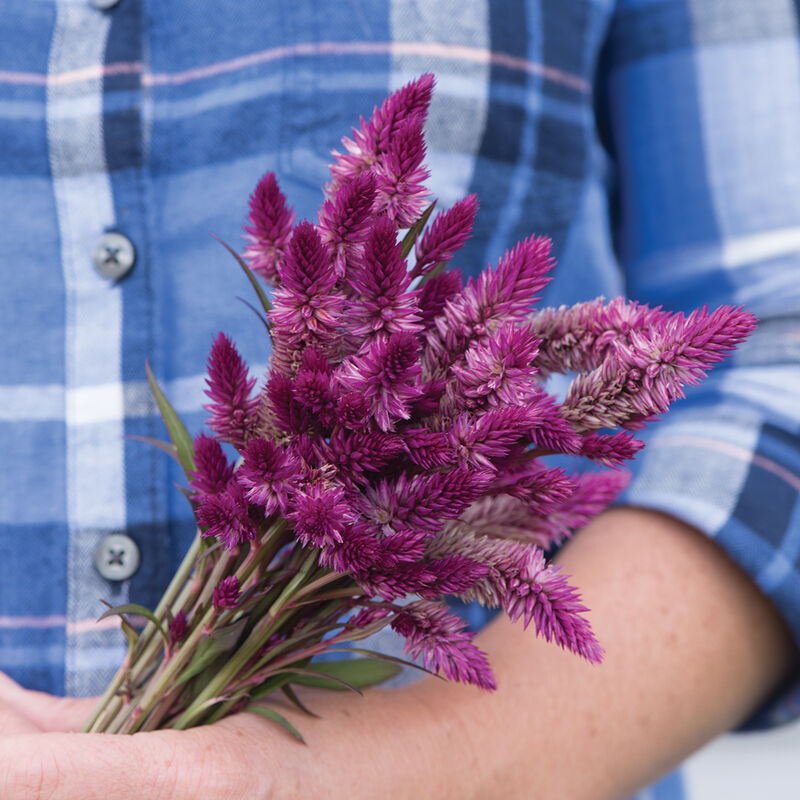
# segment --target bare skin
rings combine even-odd
[[[373,690],[363,699],[335,694],[310,694],[306,699],[324,719],[315,720],[285,711],[303,731],[309,747],[302,747],[262,718],[243,713],[210,727],[182,732],[155,732],[126,737],[61,733],[78,728],[91,709],[92,701],[66,701],[22,690],[7,679],[0,680],[0,796],[9,800],[206,800],[254,800],[310,798],[453,800],[476,798],[601,800],[623,798],[661,775],[714,736],[741,723],[798,662],[789,632],[773,607],[716,545],[694,530],[668,516],[638,509],[618,509],[604,513],[563,550],[558,559],[582,591],[594,629],[606,650],[604,664],[594,667],[501,619],[480,636],[480,643],[490,654],[500,688],[493,694],[428,678],[402,690]]]

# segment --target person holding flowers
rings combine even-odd
[[[214,9],[213,18],[121,0],[118,4],[57,2],[52,14],[20,8],[0,82],[6,90],[6,174],[17,175],[2,252],[10,269],[6,297],[2,442],[13,468],[3,480],[0,667],[35,691],[1,680],[0,781],[6,797],[624,797],[661,774],[710,738],[753,717],[772,724],[792,713],[791,693],[764,703],[796,670],[797,578],[793,536],[797,523],[796,295],[791,133],[797,80],[785,45],[795,11],[737,17],[709,2],[648,4],[469,4],[465,7],[356,3],[346,8]],[[350,211],[366,196],[403,229],[421,212],[415,177],[422,126],[414,115],[398,150],[384,156],[384,128],[364,123],[334,160],[334,180],[318,223],[293,226],[269,178],[254,195],[246,256],[262,276],[278,269],[271,355],[224,301],[232,278],[201,243],[200,228],[227,236],[257,175],[272,169],[301,214],[311,216],[329,157],[328,132],[381,100],[386,88],[434,69],[439,78],[426,126],[434,195],[472,223],[453,264],[475,276],[488,259],[502,276],[534,274],[534,244],[512,246],[532,233],[551,235],[560,264],[544,298],[551,305],[620,293],[622,273],[634,298],[673,309],[742,302],[760,326],[729,363],[654,429],[622,506],[593,521],[555,557],[579,588],[605,662],[590,665],[500,619],[475,640],[490,656],[498,689],[492,694],[427,678],[407,688],[352,697],[311,698],[321,720],[304,720],[305,749],[251,713],[240,713],[201,728],[112,737],[63,733],[83,726],[93,702],[57,699],[39,691],[99,694],[122,655],[116,631],[88,623],[100,590],[117,606],[132,598],[153,606],[193,528],[187,512],[166,489],[174,475],[134,437],[160,437],[158,415],[142,391],[144,358],[178,398],[190,426],[202,420],[194,379],[212,334],[222,327],[242,346],[249,361],[291,375],[293,398],[325,424],[324,365],[302,330],[326,344],[325,323],[344,301],[313,270],[317,251],[331,252],[335,281],[366,251],[391,275],[394,231],[379,222],[363,240],[337,218],[348,186]],[[610,339],[636,341],[639,325],[611,302],[538,315],[536,342],[502,327],[484,348],[459,344],[461,336],[482,336],[470,308],[531,300],[491,294],[491,276],[468,284],[464,302],[443,306],[423,364],[432,384],[421,393],[414,347],[427,307],[410,304],[400,286],[355,263],[348,308],[353,335],[375,340],[336,364],[342,393],[334,412],[348,431],[367,415],[386,436],[415,403],[429,402],[438,369],[450,369],[458,389],[435,396],[468,460],[492,457],[466,413],[517,396],[514,380],[498,384],[491,360],[539,347],[538,364],[586,374],[561,406],[570,427],[555,444],[541,438],[558,420],[539,425],[537,448],[566,453],[565,434],[582,435],[584,454],[609,459],[594,431],[661,412],[674,397],[657,379],[686,367],[679,357],[728,349],[748,332],[726,335],[717,311],[661,320],[674,345],[649,353],[657,361],[631,365],[613,395],[629,404],[596,406],[615,376],[594,368]],[[236,360],[223,337],[211,352],[211,429],[244,453],[237,481],[263,509],[283,503],[298,532],[340,561],[342,532],[333,522],[349,499],[315,479],[294,496],[263,471],[295,468],[249,434],[247,376],[235,380]],[[216,496],[207,471],[194,477],[202,524],[221,538],[248,534],[231,523],[230,499]],[[425,525],[436,525],[477,490],[477,468],[444,486],[416,477],[406,489],[444,498]],[[123,530],[142,556],[139,571],[111,581],[91,556]],[[380,524],[411,519],[381,488],[363,491]],[[421,238],[416,255],[417,277],[449,257]],[[215,588],[212,614],[236,607],[241,587],[230,581]],[[435,437],[404,445],[425,471],[436,457]],[[267,391],[272,424],[293,425],[293,404],[281,424],[280,381]],[[598,644],[578,629],[565,643],[595,661]],[[422,621],[409,612],[393,626],[412,640]],[[547,417],[547,402],[526,396],[521,406]],[[757,96],[760,126],[740,123]],[[734,61],[750,82],[745,93],[729,74]],[[349,174],[365,157],[377,166],[363,177]],[[86,245],[101,247],[92,273]],[[326,445],[339,457],[347,450],[331,436]],[[520,380],[533,357],[514,365]],[[523,600],[509,611],[529,617]],[[429,612],[424,625],[446,624]],[[520,425],[516,410],[502,425]],[[386,385],[389,367],[402,378]]]

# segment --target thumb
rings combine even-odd
[[[92,712],[97,701],[96,698],[73,698],[59,697],[36,691],[26,690],[6,675],[0,672],[0,704],[5,707],[6,712],[28,720],[38,730],[48,732],[66,732],[79,730]]]

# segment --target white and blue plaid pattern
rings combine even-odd
[[[676,514],[712,535],[772,598],[800,639],[800,61],[798,9],[791,0],[436,0],[354,0],[350,3],[169,0],[124,0],[107,12],[84,0],[6,0],[0,20],[0,343],[0,669],[41,690],[84,694],[100,690],[123,650],[118,632],[94,625],[101,599],[154,604],[193,533],[188,505],[173,485],[181,476],[162,454],[130,436],[164,436],[144,378],[147,359],[191,430],[202,428],[203,368],[212,337],[220,329],[232,335],[255,370],[268,361],[259,321],[234,299],[248,294],[247,283],[209,232],[239,246],[248,195],[261,173],[273,169],[301,217],[315,214],[331,146],[392,89],[424,71],[436,72],[438,86],[427,126],[433,191],[445,206],[475,190],[482,203],[474,236],[457,261],[471,275],[530,232],[551,234],[560,263],[545,300],[553,304],[622,293],[673,309],[724,303],[742,304],[759,316],[762,325],[749,343],[649,433],[627,501]],[[91,554],[103,535],[124,530],[140,545],[143,566],[129,582],[112,586],[95,574]],[[94,242],[108,229],[128,235],[138,251],[135,269],[115,286],[97,274],[90,263]],[[760,723],[774,724],[800,714],[797,693],[787,692],[761,715]],[[652,798],[693,797],[677,774],[651,790]]]

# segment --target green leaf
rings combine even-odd
[[[409,229],[404,238],[402,244],[401,254],[403,258],[407,257],[411,251],[418,236],[424,228],[428,221],[436,205],[437,200],[434,200],[422,214],[416,222]]]
[[[161,450],[180,463],[178,456],[177,448],[172,444],[168,442],[150,437],[129,434],[125,436],[126,439],[144,442]]]
[[[348,647],[344,648],[331,648],[325,652],[337,652],[356,653],[370,658],[398,665],[404,667],[408,666],[443,680],[442,676],[414,662],[369,649],[353,647]]]
[[[130,664],[134,651],[139,639],[139,634],[125,618],[124,616],[120,615],[121,625],[122,630],[126,637],[128,642],[128,650],[127,659]]]
[[[258,296],[265,313],[271,312],[272,307],[262,287],[253,273],[238,254],[225,242],[212,234],[213,237],[233,256],[244,272]]]
[[[443,272],[448,262],[442,261],[439,262],[421,278],[416,288],[418,289],[424,286],[429,280]]]
[[[237,296],[237,299],[241,302],[255,314],[262,323],[266,329],[267,333],[270,333],[270,326],[268,321],[264,315],[254,306],[249,302],[243,298]]]
[[[258,704],[251,704],[244,710],[249,712],[258,714],[279,724],[301,743],[305,745],[305,741],[300,733],[283,715],[271,708]]]
[[[195,470],[194,453],[194,446],[191,437],[177,414],[158,385],[148,363],[146,363],[146,368],[149,384],[172,442],[176,449],[179,462],[190,479],[190,473]]]
[[[299,698],[294,691],[290,684],[287,684],[281,687],[281,690],[288,699],[300,710],[310,716],[315,718],[319,718],[319,716],[309,709]]]
[[[380,684],[394,677],[401,672],[402,666],[397,664],[370,658],[348,659],[316,662],[312,668],[304,670],[298,677],[292,679],[292,683],[309,687],[338,690],[345,688],[357,690]]]
[[[128,603],[113,607],[103,601],[108,607],[108,610],[99,617],[98,621],[115,615],[119,615],[124,620],[123,614],[133,614],[144,617],[154,624],[166,641],[169,640],[160,622],[155,616],[152,611],[141,605],[133,603]]]
[[[235,622],[217,629],[211,634],[202,637],[192,658],[176,683],[181,684],[201,673],[221,656],[233,650],[238,642],[247,623],[247,618],[241,618]]]

